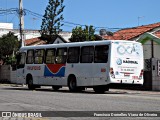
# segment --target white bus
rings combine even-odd
[[[57,90],[63,86],[68,86],[70,91],[83,90],[88,87],[91,87],[95,90],[93,91],[102,93],[109,90],[109,84],[113,83],[126,84],[138,84],[143,85],[143,49],[141,43],[133,41],[111,40],[103,40],[101,41],[69,43],[56,44],[33,46],[25,46],[21,48],[19,52],[17,64],[17,84],[27,84],[29,89],[34,89],[41,86],[52,86],[54,90]]]

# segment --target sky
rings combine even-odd
[[[160,22],[160,0],[64,0],[64,2],[65,8],[63,12],[64,20],[65,21],[70,23],[64,23],[64,26],[62,27],[63,31],[70,31],[78,25],[75,24],[86,25],[93,25],[96,29],[97,31],[102,28],[104,27],[106,29],[110,31],[115,31],[124,28],[135,27],[139,25],[145,25]],[[43,16],[47,5],[49,0],[23,0],[23,8],[39,14]],[[24,22],[25,29],[35,29],[39,30],[42,22],[42,18],[40,17],[34,16],[27,12],[24,18]],[[6,22],[13,23],[15,29],[19,28],[19,25],[18,14],[14,13],[15,14],[0,14],[0,22]],[[15,8],[19,8],[19,0],[0,0],[0,11],[6,9]]]

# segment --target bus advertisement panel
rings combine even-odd
[[[111,62],[111,69],[112,67],[115,73],[113,77],[111,77],[111,79],[115,78],[114,79],[115,82],[128,83],[143,84],[143,49],[141,44],[136,42],[114,42],[112,45],[114,52],[112,53]]]

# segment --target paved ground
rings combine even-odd
[[[73,93],[69,92],[68,88],[64,87],[59,91],[58,92],[52,91],[51,87],[42,87],[41,89],[33,90],[28,90],[26,86],[21,86],[2,84],[0,86],[0,111],[55,111],[93,111],[98,112],[103,111],[108,113],[109,111],[113,112],[114,111],[121,111],[119,112],[128,111],[126,112],[131,111],[131,112],[136,111],[147,112],[154,111],[152,112],[160,111],[160,92],[148,91],[123,90],[117,89],[112,89],[104,94],[95,94],[93,90],[92,89],[88,89],[84,92],[78,93]],[[160,118],[154,117],[99,117],[86,117],[63,117],[68,114],[66,113],[55,113],[60,116],[62,117],[46,118],[42,119],[49,120],[47,119],[53,120],[57,119],[59,120],[63,119],[68,120],[72,119],[85,120],[91,119],[98,120],[138,120],[136,119],[145,120],[152,120],[154,119],[159,120]],[[24,118],[27,120],[29,119],[38,120],[38,118]],[[0,118],[0,119],[7,120],[7,118]],[[90,112],[85,114],[90,115]],[[13,120],[18,118],[12,118],[10,120],[14,119]],[[19,117],[18,120],[23,119]],[[77,113],[72,113],[75,114]],[[78,113],[81,114],[83,113]]]

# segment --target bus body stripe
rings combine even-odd
[[[48,76],[60,77],[64,77],[65,75],[65,64],[47,64],[46,66],[45,64],[44,76],[48,77],[46,76],[50,77]]]

